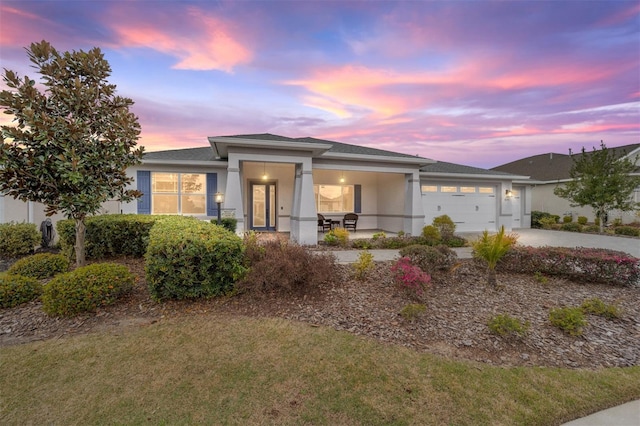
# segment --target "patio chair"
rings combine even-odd
[[[318,230],[324,233],[324,232],[332,230],[331,229],[331,220],[329,219],[325,219],[324,215],[318,214],[317,213],[318,220],[317,227],[318,225]]]
[[[343,221],[343,227],[348,230],[353,230],[353,232],[356,232],[356,228],[358,219],[358,215],[354,213],[349,213],[344,216]]]

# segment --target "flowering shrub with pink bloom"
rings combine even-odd
[[[537,272],[542,274],[560,276],[574,280],[588,282],[599,282],[613,285],[630,286],[640,286],[640,259],[631,256],[623,252],[605,249],[587,248],[546,247],[514,246],[499,262],[499,269],[505,271],[533,274]]]
[[[390,268],[394,275],[394,281],[399,288],[407,293],[412,297],[419,299],[422,297],[426,288],[430,283],[431,277],[417,266],[412,264],[411,259],[407,257],[402,257]]]

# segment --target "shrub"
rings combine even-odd
[[[584,313],[592,314],[604,317],[609,319],[613,319],[620,318],[621,314],[619,309],[616,305],[612,305],[604,303],[601,299],[597,298],[593,298],[584,301],[580,306]]]
[[[550,218],[554,217],[550,213],[539,211],[532,211],[531,214],[531,227],[534,228],[544,228],[543,224],[541,223],[541,219]],[[553,223],[555,224],[556,222],[554,219]]]
[[[31,301],[40,295],[42,291],[42,284],[37,280],[35,278],[12,274],[4,274],[0,276],[0,308],[10,308]]]
[[[178,299],[208,297],[224,294],[232,290],[235,282],[245,273],[244,260],[244,248],[241,240],[238,236],[222,227],[192,218],[179,216],[170,216],[157,222],[150,232],[149,243],[145,257],[145,266],[146,278],[152,298],[159,301],[173,298]]]
[[[547,284],[548,282],[548,278],[538,271],[537,270],[534,274],[534,276],[537,282],[544,284]]]
[[[573,221],[573,216],[571,215],[566,215],[561,219],[563,219],[563,223],[567,224],[568,223],[572,223]]]
[[[612,226],[615,227],[622,226],[622,218],[618,218],[620,217],[616,218],[612,221]]]
[[[488,322],[488,328],[493,333],[502,336],[514,335],[515,336],[524,336],[530,327],[530,322],[523,322],[516,318],[512,317],[507,314],[498,314],[490,318]]]
[[[373,245],[371,240],[367,239],[356,239],[358,240],[353,240],[351,243],[351,247],[355,249],[362,249],[366,250],[371,249]]]
[[[614,230],[615,234],[620,235],[633,236],[637,237],[640,236],[640,228],[638,228],[630,226],[618,226],[614,228]]]
[[[599,233],[600,231],[599,226],[597,225],[589,225],[583,228],[583,232],[594,233]]]
[[[552,324],[571,335],[577,336],[582,334],[582,328],[588,324],[584,316],[582,309],[578,307],[566,307],[564,308],[558,308],[550,310],[549,319]]]
[[[409,304],[404,306],[400,312],[400,315],[405,319],[409,321],[413,321],[423,315],[426,311],[426,306],[423,304]]]
[[[540,218],[538,222],[543,229],[552,229],[555,224],[557,224],[557,218],[554,216],[550,216],[546,217]]]
[[[336,228],[331,231],[336,237],[338,241],[339,245],[343,246],[343,247],[347,246],[347,245],[349,241],[349,231],[344,228]]]
[[[264,292],[281,290],[294,291],[301,291],[317,287],[334,279],[336,275],[335,258],[331,253],[313,253],[301,246],[284,241],[268,241],[260,245],[261,254],[252,260],[248,273],[238,282],[238,289],[244,290]]]
[[[432,225],[428,225],[422,228],[422,236],[424,240],[426,245],[436,245],[440,243],[442,239],[438,228]]]
[[[444,241],[452,238],[455,232],[456,226],[452,219],[447,215],[440,215],[442,216],[435,217],[432,222],[432,225],[438,229],[441,237]]]
[[[540,247],[517,246],[511,248],[500,262],[500,268],[510,272],[533,274],[537,271],[546,275],[560,276],[586,282],[600,282],[614,285],[631,286],[640,284],[640,259],[635,258],[623,252],[604,249],[584,248]]]
[[[221,221],[220,226],[221,226],[230,231],[235,233],[235,232],[237,228],[237,219],[235,218],[221,218]],[[217,219],[211,219],[211,223],[213,224],[217,224]]]
[[[389,238],[380,239],[375,242],[375,247],[383,249],[399,249],[408,245],[412,244],[413,238],[402,237],[393,237]]]
[[[394,281],[400,290],[406,293],[411,297],[419,299],[422,297],[426,288],[430,283],[431,277],[417,266],[413,265],[408,257],[402,257],[391,266],[391,270],[394,275]]]
[[[455,235],[442,241],[444,244],[449,247],[463,247],[466,245],[467,241],[462,237]]]
[[[582,228],[583,227],[579,224],[574,222],[566,222],[568,223],[563,223],[561,226],[561,230],[565,231],[574,232],[580,232]]]
[[[110,263],[98,263],[78,268],[73,271],[56,276],[45,286],[42,296],[43,309],[48,315],[65,316],[72,316],[84,312],[94,311],[99,307],[114,304],[117,298],[131,289],[135,281],[135,277],[126,266]]]
[[[156,221],[163,220],[169,216],[163,216],[128,214],[105,214],[86,218],[85,245],[87,259],[98,259],[113,256],[124,256],[141,257],[145,254],[149,239],[149,233]],[[72,260],[75,256],[74,246],[75,242],[75,220],[62,220],[57,222],[56,227],[59,236],[62,252]]]
[[[17,261],[8,269],[7,273],[37,278],[46,278],[54,276],[58,273],[65,272],[69,269],[70,262],[68,258],[62,254],[40,253],[23,258]]]
[[[441,245],[439,246],[433,247],[421,245],[413,245],[400,249],[400,256],[409,258],[413,264],[417,266],[423,271],[429,274],[433,274],[437,271],[448,270],[452,268],[457,262],[457,254],[452,250],[446,246]]]
[[[380,231],[382,232],[378,232],[374,233],[372,237],[373,241],[375,241],[379,239],[383,239],[386,238],[386,235],[384,231]]]
[[[580,225],[586,225],[588,221],[588,218],[585,216],[578,216],[577,221]]]
[[[324,235],[324,242],[329,245],[336,246],[340,243],[337,237],[333,232],[334,231],[330,231]]]
[[[517,235],[513,234],[505,234],[504,225],[497,234],[490,235],[486,229],[480,237],[472,244],[473,250],[473,258],[481,260],[485,262],[487,267],[487,281],[489,285],[496,286],[497,282],[495,269],[499,261],[517,241]]]
[[[41,236],[35,224],[27,223],[6,223],[0,225],[0,256],[7,257],[16,257],[26,255],[32,253],[35,247],[41,243]]]
[[[353,263],[353,265],[355,276],[358,280],[364,280],[369,271],[374,267],[373,259],[373,255],[368,251],[364,251],[359,254],[357,261]]]

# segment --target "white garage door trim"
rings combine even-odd
[[[444,183],[422,185],[422,197],[425,216],[425,224],[432,224],[433,218],[447,214],[456,224],[456,232],[478,232],[486,230],[497,231],[497,187],[493,185],[484,185],[450,182]]]

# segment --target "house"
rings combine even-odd
[[[590,206],[580,207],[572,207],[569,201],[553,194],[555,188],[571,180],[570,173],[574,160],[571,154],[547,153],[525,158],[492,168],[495,172],[514,173],[530,176],[532,187],[532,210],[546,212],[562,216],[585,216],[592,223],[595,219],[593,210]],[[633,161],[640,157],[640,144],[633,144],[624,146],[607,149],[612,151],[617,159],[627,158]],[[620,218],[625,223],[639,220],[637,212],[609,212],[609,218]],[[637,188],[633,195],[635,201],[640,203],[640,188]],[[573,157],[583,155],[582,153],[576,153]],[[635,172],[640,175],[640,167]],[[592,153],[587,151],[584,155],[590,155]]]
[[[434,217],[448,214],[457,225],[457,232],[495,231],[503,225],[507,230],[530,227],[531,201],[531,185],[524,174],[481,169],[394,152],[308,137],[292,138],[270,134],[243,135],[208,137],[209,146],[146,153],[141,164],[130,168],[126,173],[135,179],[134,187],[144,193],[141,198],[129,203],[110,202],[105,204],[103,213],[172,214],[192,215],[201,219],[212,219],[220,216],[237,218],[237,230],[239,234],[249,230],[288,232],[293,240],[303,244],[314,245],[318,241],[317,212],[338,223],[349,211],[358,214],[357,230],[380,230],[418,235],[426,224],[431,224]],[[40,224],[44,219],[43,206],[0,196],[0,222],[25,221]],[[216,194],[224,196],[219,213]]]
[[[456,222],[458,232],[494,231],[503,225],[508,229],[530,226],[530,187],[525,176],[458,165],[400,153],[308,137],[292,138],[270,134],[250,134],[207,138],[211,146],[146,153],[142,164],[127,171],[135,178],[136,186],[144,195],[139,200],[121,206],[122,213],[161,214],[187,214],[205,219],[218,217],[216,193],[223,195],[220,216],[237,218],[237,233],[249,230],[289,232],[292,239],[303,244],[317,244],[317,212],[334,221],[340,221],[345,213],[354,212],[359,215],[357,228],[398,232],[416,235],[437,216],[447,214]]]

